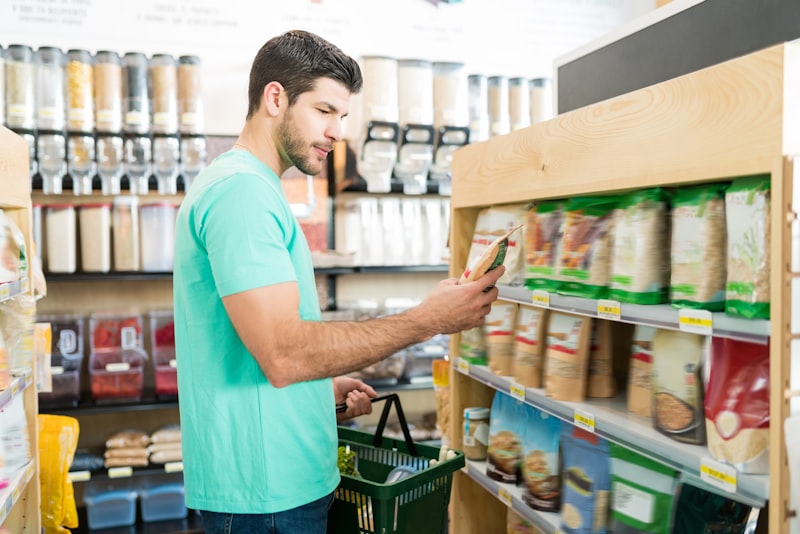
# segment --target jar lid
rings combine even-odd
[[[489,418],[490,414],[489,408],[483,407],[469,407],[464,409],[464,418],[468,420],[484,420]]]

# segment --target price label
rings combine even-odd
[[[475,446],[475,440],[474,436],[466,435],[464,435],[462,440],[462,444],[466,447],[471,447]]]
[[[21,486],[17,486],[13,489],[12,494],[11,501],[12,505],[17,502],[21,493]]]
[[[64,370],[63,366],[55,366],[51,367],[51,375],[54,376],[58,376],[63,374]]]
[[[74,472],[69,472],[68,477],[71,482],[85,482],[91,480],[91,471],[76,471]]]
[[[510,395],[514,398],[521,401],[525,402],[525,387],[520,384],[516,383],[511,383],[510,388]]]
[[[595,433],[595,418],[593,414],[576,409],[574,415],[574,425],[590,432]]]
[[[110,363],[105,365],[105,370],[109,372],[124,372],[130,370],[130,363],[126,362],[117,362],[115,363]]]
[[[19,380],[16,380],[12,381],[11,386],[10,388],[12,397],[19,393],[21,389],[21,385]]]
[[[600,318],[612,320],[620,320],[621,312],[621,307],[619,302],[611,300],[602,299],[597,301],[597,316]]]
[[[679,330],[704,335],[712,335],[712,315],[710,311],[706,310],[682,309],[679,312]]]
[[[512,498],[511,494],[507,489],[500,487],[498,490],[498,499],[511,508],[512,505]]]
[[[532,296],[532,303],[539,306],[545,307],[549,307],[549,293],[543,290],[534,290]]]
[[[707,457],[701,458],[700,471],[701,480],[711,485],[731,493],[735,493],[737,488],[737,471],[733,467],[716,461]]]
[[[131,477],[133,472],[132,467],[117,467],[109,468],[107,473],[109,478],[115,479],[116,478],[122,478]]]
[[[169,362],[169,367],[175,369],[177,368],[177,363],[176,359],[170,359]]]
[[[468,375],[470,371],[470,363],[463,359],[464,358],[459,358],[457,366],[458,370],[462,373]]]
[[[8,299],[10,296],[10,287],[9,289],[10,284],[6,283],[0,285],[0,301],[4,301]]]
[[[181,460],[176,462],[169,462],[164,464],[164,470],[166,473],[183,472],[183,464]]]

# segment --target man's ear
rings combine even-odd
[[[264,88],[262,97],[265,105],[265,112],[270,116],[275,116],[279,115],[282,109],[287,103],[284,87],[278,81],[272,81],[265,86]]]

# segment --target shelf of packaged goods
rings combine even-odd
[[[705,446],[680,443],[659,433],[648,418],[631,414],[627,410],[625,397],[621,396],[610,399],[591,399],[584,402],[563,402],[547,397],[542,389],[522,387],[510,378],[496,375],[486,366],[472,365],[459,357],[455,366],[457,371],[498,391],[505,393],[566,421],[591,431],[604,438],[619,444],[679,471],[681,480],[751,506],[763,507],[769,497],[769,475],[756,475],[736,472],[733,468],[713,460]]]
[[[468,460],[462,471],[473,480],[483,487],[488,492],[534,525],[546,534],[559,534],[560,517],[558,513],[552,512],[543,512],[532,509],[522,499],[523,488],[510,484],[500,483],[490,478],[486,473],[486,462]]]
[[[33,384],[33,373],[29,370],[23,373],[13,377],[10,385],[7,389],[0,391],[0,410],[4,409],[16,396],[23,394],[26,388]]]
[[[22,494],[27,484],[31,481],[34,470],[34,466],[33,462],[28,462],[25,466],[19,469],[10,477],[8,486],[0,490],[0,525],[4,524],[3,523]]]
[[[699,316],[704,312],[696,310],[683,310],[674,308],[668,304],[644,305],[621,303],[611,301],[565,296],[557,294],[531,290],[524,287],[498,286],[500,299],[513,302],[550,308],[554,310],[573,313],[586,316],[615,319],[624,322],[675,330],[683,330],[763,344],[768,342],[771,328],[769,320],[749,319],[732,317],[720,312],[708,314],[708,319],[703,319],[699,328],[692,324],[694,318]]]
[[[154,476],[168,474],[182,474],[183,470],[183,463],[179,461],[162,464],[164,465],[151,465],[147,467],[113,467],[98,471],[70,471],[67,478],[74,483],[87,482],[94,480],[97,481],[122,479],[136,477],[136,478]]]
[[[28,278],[24,278],[12,282],[0,283],[0,303],[16,297],[29,291],[29,282]]]

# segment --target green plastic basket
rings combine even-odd
[[[339,427],[339,446],[349,446],[356,454],[359,477],[343,475],[328,515],[328,534],[446,534],[448,527],[448,510],[453,473],[465,465],[463,453],[456,451],[456,456],[444,462],[431,466],[430,461],[439,457],[439,448],[415,443],[411,440],[397,395],[386,396],[387,401],[376,434]],[[405,440],[382,437],[391,402],[395,404]],[[388,474],[397,466],[409,466],[417,472],[393,483],[385,483]]]

